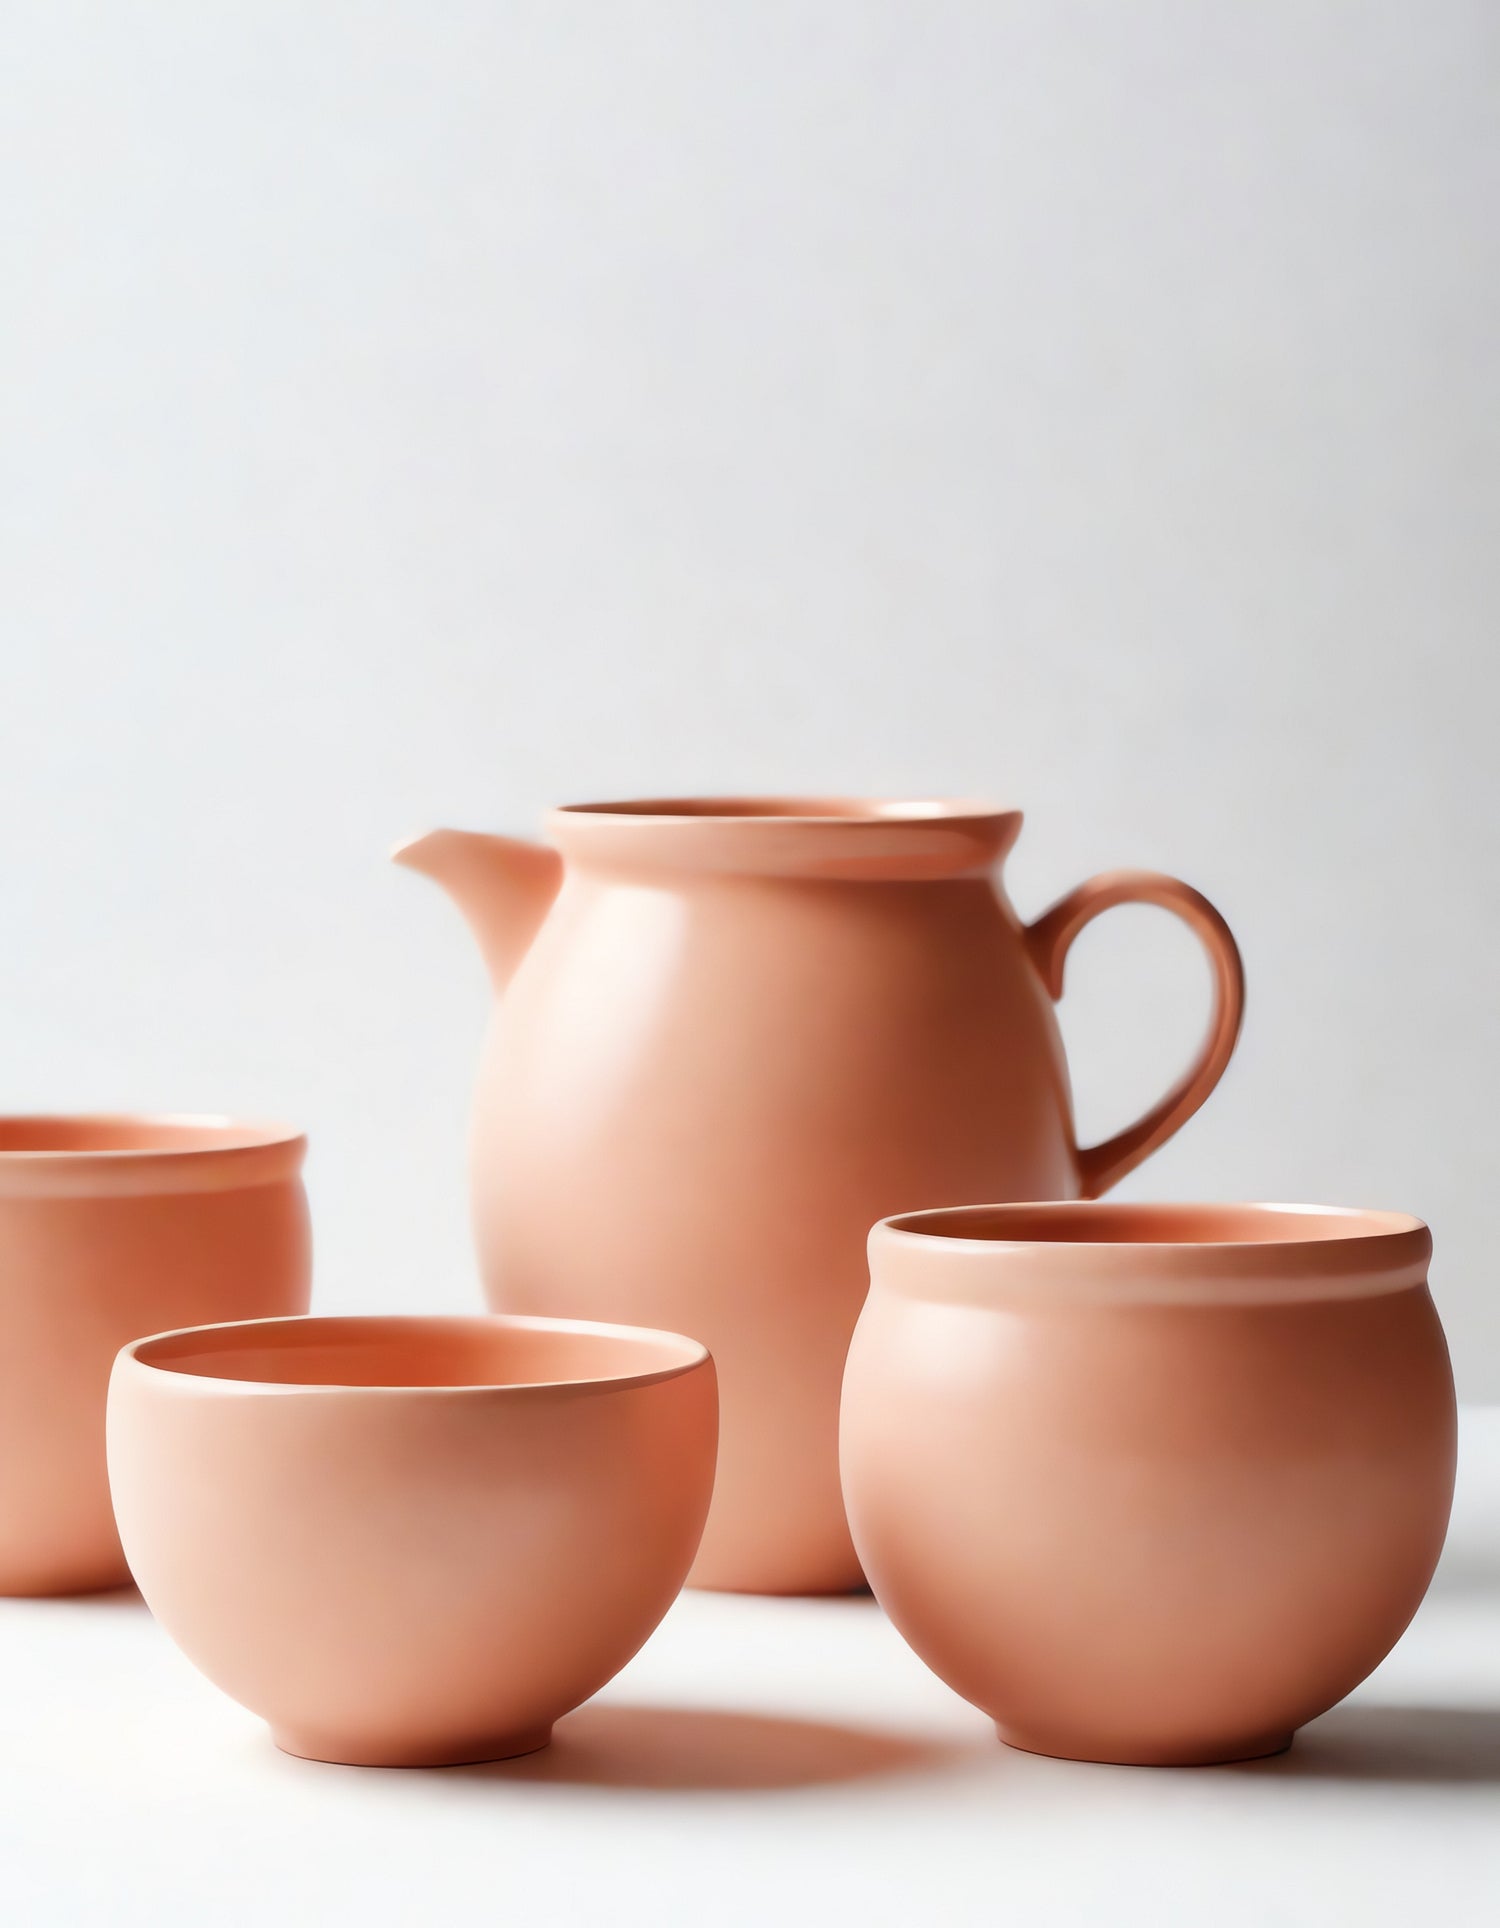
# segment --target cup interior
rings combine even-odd
[[[577,1384],[626,1385],[670,1377],[699,1365],[709,1356],[699,1342],[671,1333],[577,1322],[522,1318],[312,1317],[189,1329],[140,1341],[129,1350],[143,1366],[183,1375],[277,1386],[409,1389],[431,1388],[520,1389]]]

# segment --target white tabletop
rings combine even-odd
[[[53,1602],[0,1601],[0,1923],[46,1924],[575,1922],[748,1924],[812,1918],[880,1923],[1305,1924],[1500,1921],[1500,1409],[1465,1413],[1455,1525],[1434,1591],[1395,1654],[1351,1700],[1303,1732],[1287,1757],[1244,1767],[1176,1771],[1081,1766],[1014,1754],[912,1656],[869,1598],[785,1601],[688,1594],[611,1688],[559,1726],[550,1751],[496,1767],[407,1772],[319,1766],[279,1755],[260,1723],[219,1695],[172,1648],[133,1593]]]

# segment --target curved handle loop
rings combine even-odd
[[[1169,910],[1190,927],[1207,952],[1214,976],[1214,1004],[1208,1035],[1195,1061],[1165,1096],[1134,1124],[1098,1145],[1077,1151],[1083,1198],[1098,1198],[1176,1132],[1206,1100],[1220,1079],[1235,1047],[1243,1015],[1244,977],[1240,952],[1226,922],[1210,902],[1191,886],[1163,874],[1134,869],[1101,874],[1072,890],[1024,931],[1028,950],[1054,1001],[1062,997],[1065,961],[1071,944],[1085,926],[1103,911],[1124,903],[1143,903]]]

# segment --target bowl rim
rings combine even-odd
[[[713,1363],[708,1347],[691,1336],[663,1329],[607,1322],[524,1314],[312,1313],[188,1326],[147,1335],[127,1343],[116,1357],[115,1371],[132,1368],[189,1391],[206,1386],[236,1396],[370,1396],[383,1399],[524,1398],[544,1393],[603,1394],[640,1389],[682,1377]],[[170,1361],[150,1358],[150,1349],[216,1334],[257,1332],[269,1327],[306,1330],[313,1326],[348,1329],[437,1327],[472,1332],[497,1328],[577,1334],[666,1347],[683,1355],[665,1364],[636,1371],[547,1380],[493,1380],[464,1383],[374,1383],[340,1380],[294,1381],[270,1378],[241,1378],[174,1369]]]

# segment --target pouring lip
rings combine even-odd
[[[1013,844],[1022,824],[1022,812],[976,798],[716,795],[642,799],[564,805],[547,819],[551,838],[568,857],[618,868],[676,868],[731,873],[859,880],[923,879],[979,872],[994,867]]]

